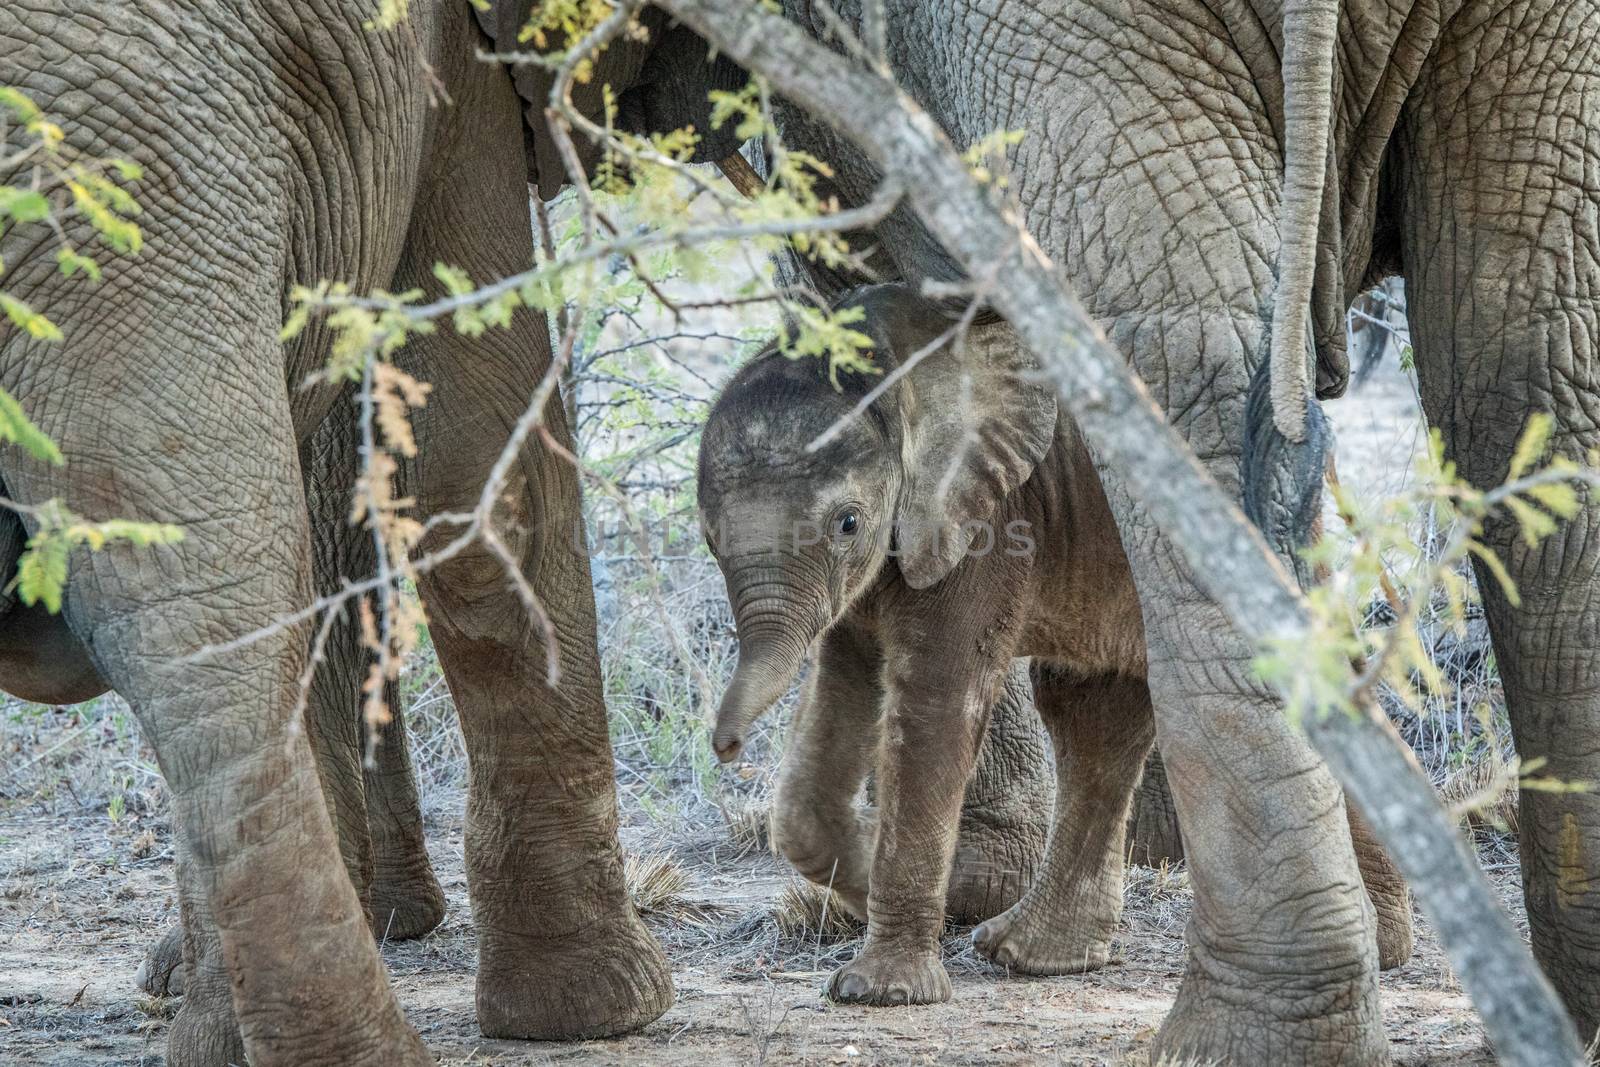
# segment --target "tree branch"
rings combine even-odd
[[[932,119],[889,82],[822,46],[797,27],[745,0],[654,0],[731,58],[768,79],[774,89],[838,129],[901,187],[925,225],[973,278],[992,270],[1008,282],[989,295],[1037,358],[1102,462],[1140,492],[1143,505],[1190,566],[1196,579],[1242,634],[1257,642],[1308,635],[1307,609],[1286,571],[1233,501],[1217,485],[1164,418],[1121,355],[1112,349],[1015,215],[1001,210],[972,179],[954,148]],[[1510,1064],[1580,1064],[1584,1057],[1569,1019],[1505,913],[1498,907],[1475,861],[1391,727],[1369,706],[1365,715],[1308,716],[1307,736],[1369,820],[1427,908],[1456,971],[1483,1016],[1499,1056]]]

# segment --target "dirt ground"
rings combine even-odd
[[[756,849],[736,858],[720,831],[674,849],[692,884],[667,910],[648,917],[672,957],[678,1002],[661,1020],[624,1040],[557,1045],[488,1041],[477,1034],[473,1011],[473,940],[465,891],[459,818],[430,827],[430,846],[451,903],[444,926],[419,942],[387,944],[383,953],[407,1015],[445,1065],[639,1063],[708,1065],[778,1063],[1140,1064],[1179,982],[1190,893],[1184,873],[1132,870],[1118,962],[1093,975],[1045,979],[1010,977],[973,956],[963,931],[952,931],[945,948],[955,990],[950,1003],[931,1007],[868,1009],[830,1005],[819,994],[830,967],[854,953],[858,939],[810,943],[777,936],[770,912],[789,879],[772,857]],[[145,949],[175,917],[170,842],[165,826],[132,815],[110,826],[102,813],[70,818],[11,810],[0,843],[0,1063],[55,1066],[159,1065],[172,1003],[139,994],[131,980]],[[1383,1007],[1395,1058],[1400,1064],[1491,1064],[1480,1023],[1423,923],[1416,956],[1406,967],[1382,976]],[[1490,874],[1508,901],[1515,896],[1515,873],[1504,865]],[[640,847],[653,833],[641,825],[625,834],[630,847]]]
[[[667,849],[686,873],[688,885],[646,918],[669,949],[678,1002],[661,1020],[625,1040],[559,1045],[488,1041],[477,1034],[473,1009],[474,944],[463,875],[459,796],[427,796],[429,842],[451,906],[443,927],[418,942],[387,944],[383,952],[406,1014],[445,1064],[639,1063],[696,1065],[784,1063],[1140,1064],[1178,985],[1184,958],[1182,937],[1191,897],[1184,871],[1131,870],[1118,961],[1096,974],[1043,980],[1009,976],[973,956],[965,931],[952,931],[945,945],[955,996],[942,1006],[874,1010],[830,1005],[819,994],[826,975],[858,949],[859,935],[817,940],[781,934],[772,912],[793,878],[760,847],[735,846],[718,818],[665,831],[648,798],[624,785],[625,845],[634,851]],[[43,724],[0,736],[0,1065],[159,1065],[174,1002],[150,1000],[135,989],[132,978],[146,948],[176,919],[169,827],[149,759],[116,716],[80,723],[47,711]],[[1492,1064],[1481,1026],[1420,915],[1417,953],[1408,966],[1382,976],[1383,1010],[1394,1055],[1399,1064]],[[1329,407],[1339,434],[1341,476],[1368,492],[1394,492],[1419,441],[1412,390],[1392,359],[1370,385]],[[1482,851],[1493,883],[1521,921],[1515,872],[1502,844]],[[87,742],[99,753],[92,768],[68,767]],[[56,779],[40,779],[29,768],[60,762],[65,768]],[[111,811],[102,792],[109,779],[119,783]]]

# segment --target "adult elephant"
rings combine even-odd
[[[335,387],[300,388],[326,358],[330,335],[318,325],[286,345],[276,339],[292,286],[337,277],[357,289],[438,290],[431,267],[443,260],[484,279],[523,270],[533,259],[525,182],[548,137],[528,137],[510,75],[475,58],[487,40],[464,1],[412,2],[407,30],[383,34],[362,28],[371,5],[353,0],[195,4],[22,2],[0,12],[0,84],[19,87],[65,128],[71,150],[140,160],[147,246],[141,257],[109,261],[98,289],[60,279],[48,229],[9,227],[0,240],[7,291],[52,316],[67,338],[50,348],[13,330],[0,335],[0,381],[59,444],[67,465],[50,469],[11,451],[0,464],[6,495],[26,506],[60,496],[85,513],[182,524],[189,536],[161,554],[119,546],[76,558],[62,616],[0,604],[0,683],[36,700],[82,699],[110,686],[129,698],[173,792],[190,979],[168,1046],[172,1064],[431,1063],[389,991],[360,900],[339,858],[306,733],[290,721],[308,654],[308,626],[272,627],[310,600],[312,570],[300,452],[339,397]],[[472,761],[466,842],[468,875],[479,936],[478,1020],[489,1036],[561,1038],[614,1034],[655,1019],[672,1001],[664,958],[633,912],[622,883],[615,793],[595,646],[593,607],[574,470],[533,444],[519,455],[500,517],[525,576],[546,604],[561,644],[561,684],[547,688],[541,641],[490,552],[470,547],[420,581]],[[444,332],[412,341],[398,359],[435,391],[415,422],[422,453],[405,474],[421,514],[468,509],[551,357],[544,319],[530,313],[475,341]],[[715,79],[740,77],[653,18],[653,42],[627,45],[634,81],[658,70],[671,43],[699,112]],[[265,629],[266,636],[224,657],[191,658],[197,649]],[[645,116],[682,125],[659,92]],[[544,417],[558,441],[570,434],[558,403]],[[13,567],[22,528],[12,523],[0,538]],[[69,219],[65,236],[83,246],[93,242],[86,223]]]
[[[1557,452],[1580,459],[1597,444],[1594,294],[1600,287],[1594,220],[1600,213],[1596,37],[1600,8],[1593,1],[1395,0],[1037,2],[1007,5],[886,1],[886,60],[902,86],[958,144],[971,145],[997,128],[1028,131],[1012,154],[1012,187],[1029,230],[1122,349],[1216,480],[1235,491],[1284,550],[1316,495],[1316,408],[1301,391],[1313,364],[1318,392],[1336,394],[1346,381],[1342,317],[1350,295],[1387,273],[1403,273],[1425,406],[1466,477],[1482,487],[1501,481],[1529,414],[1554,413]],[[1235,633],[1127,486],[1104,474],[1142,600],[1159,742],[1176,800],[1196,889],[1187,975],[1157,1041],[1159,1055],[1223,1061],[1379,1063],[1388,1058],[1377,1005],[1371,911],[1362,892],[1336,784],[1250,669],[1255,650]],[[1600,724],[1600,515],[1592,507],[1536,549],[1523,544],[1511,519],[1494,520],[1485,533],[1522,591],[1514,600],[1487,574],[1482,584],[1519,750],[1567,780],[1600,778],[1594,735]],[[1582,1031],[1600,1024],[1600,906],[1592,870],[1600,838],[1600,800],[1590,793],[1524,792],[1523,876],[1536,953]],[[909,210],[878,227],[883,273],[914,280],[958,274]],[[846,199],[862,202],[878,177],[864,159],[800,113],[785,118],[786,139],[832,161]],[[974,461],[973,490],[1018,484],[1039,456],[997,428],[978,426]],[[786,0],[788,17],[828,37],[832,15],[803,0]],[[910,560],[914,582],[937,580],[952,560],[934,553]],[[841,13],[859,26],[859,3]]]

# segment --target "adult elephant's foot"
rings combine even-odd
[[[614,921],[601,933],[588,926],[564,939],[543,939],[499,931],[482,931],[476,1000],[480,1028],[485,1037],[542,1040],[581,1040],[610,1037],[632,1032],[654,1021],[672,1005],[674,997],[670,971],[659,945],[630,908],[625,918]]]
[[[1030,893],[1009,910],[975,928],[972,937],[976,951],[994,963],[1020,973],[1036,975],[1059,975],[1088,972],[1102,968],[1109,961],[1111,936],[1114,919],[1094,918],[1050,907],[1038,895]]]
[[[381,872],[374,881],[371,892],[371,924],[374,935],[380,942],[406,940],[422,937],[434,930],[443,920],[446,909],[444,893],[433,874],[431,866],[424,865],[420,870],[408,870],[388,878]]]
[[[883,1006],[941,1003],[950,999],[952,991],[948,975],[936,951],[904,951],[889,949],[875,949],[870,941],[856,959],[840,968],[831,976],[827,989],[827,996],[835,1002]]]
[[[1413,929],[1411,917],[1411,901],[1409,891],[1403,888],[1392,896],[1374,893],[1371,897],[1376,917],[1376,928],[1379,969],[1385,971],[1400,967],[1409,962],[1413,952]]]
[[[184,994],[187,970],[183,957],[183,931],[180,923],[172,927],[150,947],[135,976],[135,986],[153,997],[176,997]]]
[[[226,975],[191,976],[184,999],[170,1027],[166,1062],[170,1067],[215,1067],[226,1064],[244,1064],[248,1062],[226,978]]]
[[[1376,986],[1369,969],[1355,966],[1317,978],[1286,969],[1246,982],[1237,973],[1224,980],[1227,968],[1214,966],[1214,973],[1194,953],[1174,1004],[1160,1030],[1151,1053],[1152,1062],[1240,1064],[1312,1063],[1332,1067],[1377,1067],[1391,1063],[1382,1026]]]

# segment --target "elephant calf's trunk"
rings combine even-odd
[[[769,646],[756,650],[742,649],[738,666],[718,710],[713,735],[713,747],[720,761],[726,763],[736,758],[742,751],[749,727],[784,695],[798,672],[803,651],[788,653]]]

